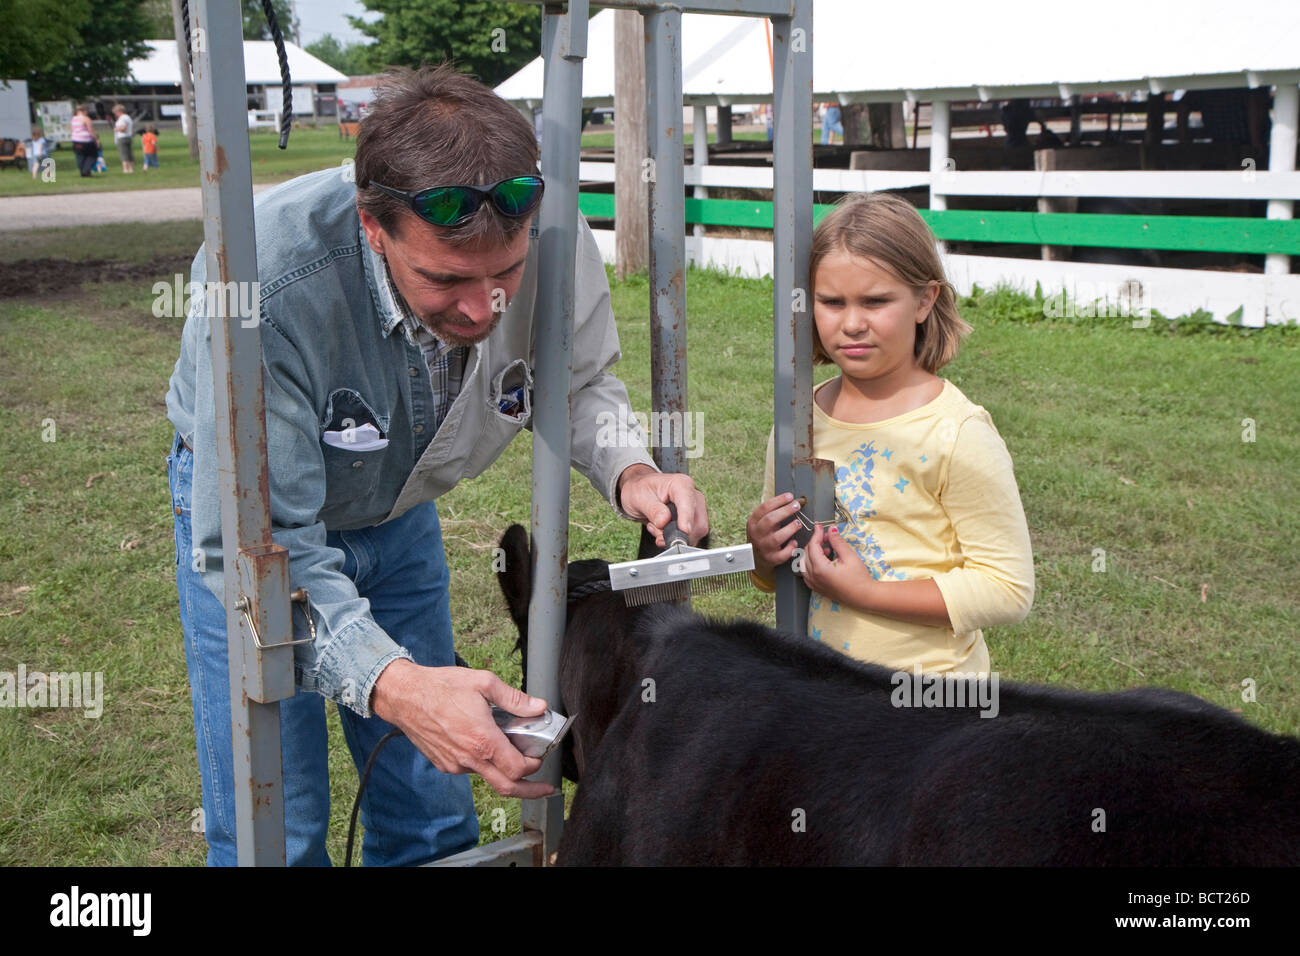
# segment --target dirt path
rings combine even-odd
[[[30,229],[145,221],[198,220],[203,213],[200,187],[185,187],[146,190],[74,193],[0,198],[0,231],[17,231]],[[254,184],[254,194],[274,184]]]

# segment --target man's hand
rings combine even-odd
[[[798,545],[794,535],[802,528],[797,516],[799,505],[792,493],[783,493],[759,504],[749,516],[746,527],[747,539],[754,551],[755,568],[760,577],[768,581],[773,580],[775,568],[790,561]]]
[[[643,522],[660,547],[664,547],[663,529],[671,517],[666,502],[671,501],[676,505],[679,529],[693,546],[709,532],[709,524],[705,499],[688,475],[662,473],[643,464],[631,465],[621,473],[618,483],[620,504],[625,512],[634,518]]]
[[[489,702],[519,716],[538,716],[546,710],[546,703],[506,684],[490,672],[459,667],[425,667],[401,658],[387,665],[375,683],[371,699],[373,712],[401,729],[437,768],[446,773],[478,773],[498,794],[508,797],[533,798],[546,796],[556,792],[549,784],[521,779],[541,768],[541,760],[523,756],[497,727],[491,715]]]

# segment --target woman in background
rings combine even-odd
[[[84,104],[78,106],[70,122],[71,138],[78,168],[82,177],[87,179],[91,176],[99,151],[99,142],[93,130],[93,126],[88,107]]]

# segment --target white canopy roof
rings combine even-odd
[[[180,85],[180,72],[175,39],[147,41],[152,50],[147,57],[132,62],[130,66],[133,83],[141,85]],[[246,81],[248,85],[278,85],[281,81],[278,58],[274,42],[268,41],[243,41]],[[335,83],[347,79],[347,75],[333,68],[296,45],[285,40],[285,48],[292,80],[295,85],[322,83]]]
[[[1029,96],[1066,96],[1080,92],[1188,89],[1300,82],[1300,3],[1295,0],[1256,0],[1245,7],[1216,0],[1092,0],[1063,9],[1037,0],[928,0],[910,5],[876,0],[814,0],[814,98],[848,101],[949,100],[990,100]],[[765,20],[721,15],[684,14],[682,31],[684,100],[691,105],[761,102],[771,99],[772,83]],[[591,20],[583,89],[586,105],[612,105],[614,86],[614,10],[606,9]],[[540,56],[496,88],[501,97],[525,105],[541,105],[544,66]]]

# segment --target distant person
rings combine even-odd
[[[835,134],[839,133],[843,137],[842,112],[838,103],[826,103],[822,122],[821,135],[821,145],[835,144]]]
[[[71,139],[80,175],[84,178],[91,177],[100,150],[99,141],[93,130],[93,126],[88,107],[84,104],[78,106],[70,122]]]
[[[1034,112],[1028,99],[1021,98],[1008,101],[1001,107],[1000,116],[1005,136],[1004,145],[1007,149],[1028,146],[1027,130],[1034,117]]]
[[[142,135],[142,142],[144,169],[145,174],[151,168],[159,168],[157,148],[157,133],[155,125],[149,124]]]
[[[123,173],[130,174],[134,172],[133,140],[133,121],[122,104],[115,104],[112,111],[116,117],[114,125],[114,138],[121,160]]]
[[[1008,101],[1001,107],[1000,116],[1005,134],[1004,147],[1008,149],[1029,146],[1027,131],[1031,122],[1037,122],[1041,131],[1035,148],[1060,148],[1066,144],[1048,127],[1037,110],[1033,108],[1029,99],[1020,98]]]
[[[40,126],[33,126],[31,132],[31,138],[25,145],[27,163],[33,179],[37,178],[42,162],[48,154],[48,145]]]

